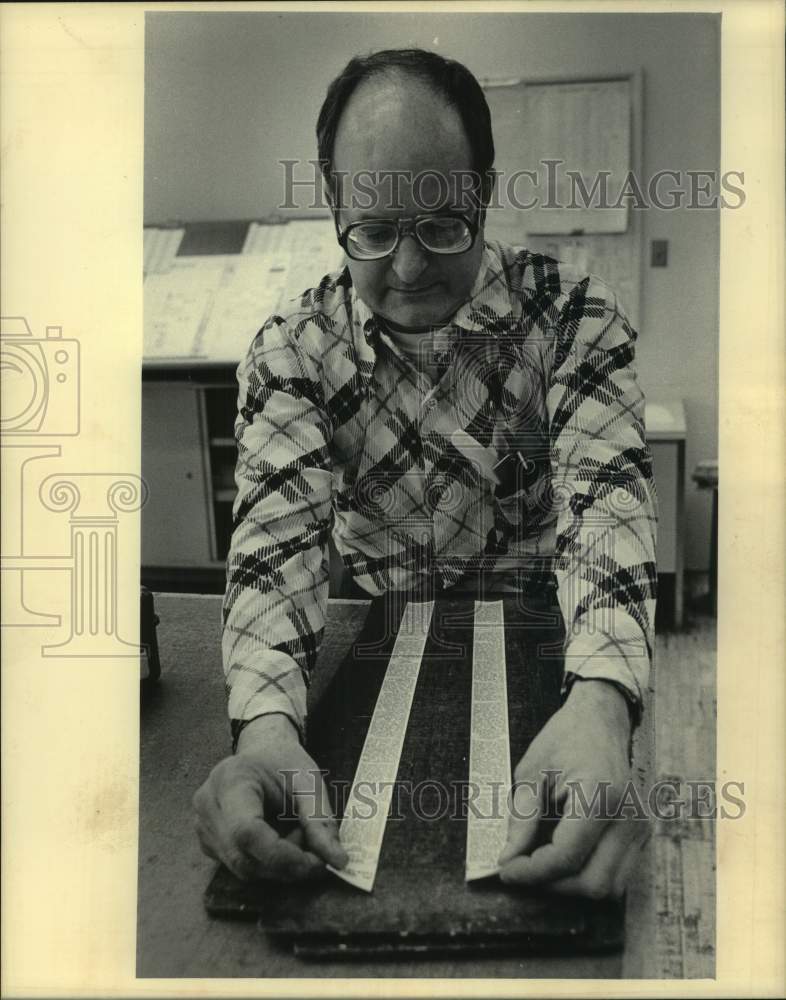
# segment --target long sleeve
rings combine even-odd
[[[223,608],[224,627],[222,645],[229,711],[235,741],[243,723],[263,714],[278,712],[288,715],[302,734],[305,724],[307,683],[323,635],[328,595],[328,544],[332,515],[331,494],[330,423],[325,411],[317,358],[302,345],[304,340],[282,319],[274,316],[261,330],[238,369],[239,397],[235,432],[238,449],[234,528],[227,566],[227,585]]]
[[[655,558],[657,507],[650,454],[645,439],[643,395],[637,381],[634,366],[635,333],[619,307],[616,296],[594,276],[574,285],[561,313],[547,401],[549,420],[554,502],[557,509],[556,566],[559,600],[566,626],[565,671],[568,684],[573,676],[607,679],[622,685],[640,707],[649,676],[657,580]]]

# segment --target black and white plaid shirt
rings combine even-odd
[[[648,677],[656,593],[656,499],[643,421],[644,402],[633,367],[635,336],[613,292],[597,277],[576,275],[549,257],[487,241],[472,295],[438,336],[423,341],[439,345],[436,383],[398,349],[354,290],[347,268],[330,276],[263,325],[239,369],[237,492],[224,607],[223,653],[231,719],[236,733],[243,722],[268,712],[283,712],[304,730],[307,682],[323,635],[328,595],[327,543],[331,532],[347,569],[369,595],[415,587],[427,577],[448,589],[468,574],[503,571],[509,581],[532,566],[553,570],[567,631],[566,672],[615,681],[639,703]],[[487,471],[500,458],[497,484]]]

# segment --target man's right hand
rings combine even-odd
[[[341,869],[349,860],[338,839],[338,833],[326,789],[317,765],[301,745],[295,727],[285,715],[277,714],[258,717],[242,730],[236,754],[220,762],[194,796],[193,803],[197,815],[196,828],[202,849],[209,856],[223,863],[242,880],[271,879],[282,881],[303,880],[323,872],[325,863]],[[276,822],[283,815],[290,817],[287,822]]]

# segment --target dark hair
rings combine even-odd
[[[334,144],[341,116],[350,98],[360,83],[375,76],[391,71],[405,72],[430,85],[441,98],[458,112],[472,152],[472,170],[485,179],[492,169],[494,161],[494,146],[489,108],[481,86],[471,72],[462,64],[427,50],[414,48],[381,50],[365,56],[354,57],[330,84],[318,117],[316,129],[319,161],[326,181],[332,186]]]

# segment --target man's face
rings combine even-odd
[[[359,86],[343,112],[334,146],[334,170],[345,175],[343,198],[337,209],[337,220],[343,231],[350,223],[372,219],[404,219],[451,210],[461,212],[473,222],[477,216],[476,196],[462,189],[461,175],[468,177],[472,164],[471,151],[458,114],[421,82],[398,74],[370,79]],[[483,245],[482,227],[472,247],[461,255],[438,255],[425,250],[410,233],[402,237],[395,253],[379,260],[366,261],[348,260],[354,288],[371,310],[398,326],[413,328],[441,325],[468,299],[479,269]],[[398,171],[398,180],[393,182],[390,174]]]

